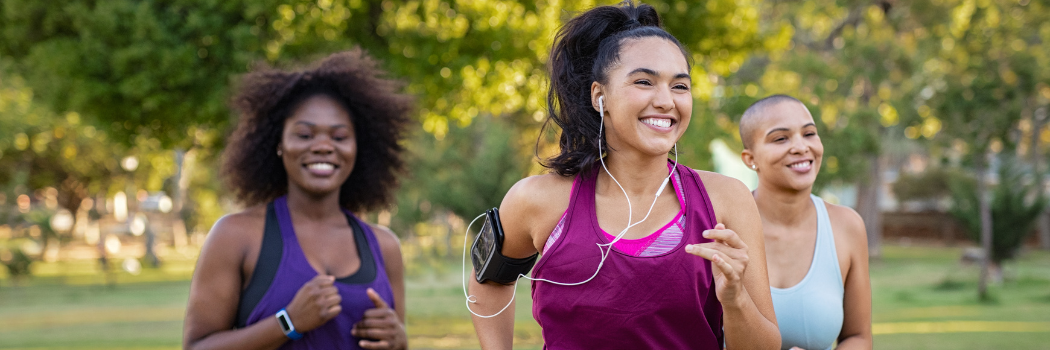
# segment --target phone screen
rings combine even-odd
[[[496,244],[495,231],[494,233],[491,222],[487,217],[481,229],[478,234],[479,236],[471,252],[472,256],[472,262],[477,276],[481,276],[484,265],[489,259]]]

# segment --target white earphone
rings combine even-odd
[[[581,285],[590,281],[597,276],[612,249],[614,243],[620,240],[629,229],[645,221],[650,215],[659,197],[669,183],[671,178],[677,170],[678,161],[677,142],[674,146],[675,154],[674,166],[662,183],[654,195],[654,200],[644,218],[637,222],[632,223],[633,211],[629,196],[626,191],[605,165],[601,152],[601,142],[604,123],[604,106],[603,102],[604,96],[599,96],[597,101],[599,106],[599,114],[601,119],[598,136],[599,148],[599,159],[604,170],[623,192],[628,202],[628,225],[616,235],[614,239],[608,243],[596,243],[602,257],[596,270],[591,277],[581,282],[569,283],[558,282],[540,278],[532,278],[520,273],[517,278],[524,278],[534,281],[540,281],[565,286],[572,286]],[[486,214],[481,214],[469,223],[464,238],[464,246],[462,262],[463,286],[467,309],[474,315],[481,318],[491,318],[497,316],[507,309],[513,302],[516,295],[517,284],[514,285],[511,299],[500,311],[492,315],[481,315],[475,312],[470,308],[470,304],[478,302],[476,296],[469,294],[467,290],[465,266],[467,243],[470,227]]]

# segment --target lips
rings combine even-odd
[[[316,176],[330,176],[335,173],[335,170],[339,167],[333,163],[323,162],[307,163],[305,166],[310,173]]]

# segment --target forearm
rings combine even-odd
[[[183,349],[192,350],[211,350],[234,349],[267,350],[276,349],[288,341],[275,317],[268,317],[245,328],[226,330],[213,333],[193,341],[187,341]]]
[[[871,350],[873,347],[872,338],[870,334],[856,334],[840,340],[836,349],[843,350]]]
[[[482,349],[489,350],[511,350],[513,345],[513,337],[515,302],[511,301],[514,285],[508,286],[498,285],[491,283],[479,284],[471,279],[470,284],[471,295],[475,296],[475,303],[468,303],[468,307],[473,311],[472,320]],[[486,316],[493,315],[499,312],[496,316],[488,318],[479,317],[478,315]],[[506,306],[509,300],[511,305]],[[506,309],[500,312],[505,306]]]
[[[723,324],[725,336],[726,348],[731,350],[746,349],[779,349],[781,342],[779,330],[776,324],[763,315],[748,295],[744,293],[732,304],[723,303]]]

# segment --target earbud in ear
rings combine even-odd
[[[604,107],[603,102],[604,96],[599,96],[598,101],[597,99],[598,103],[600,112],[602,112],[604,111]]]

